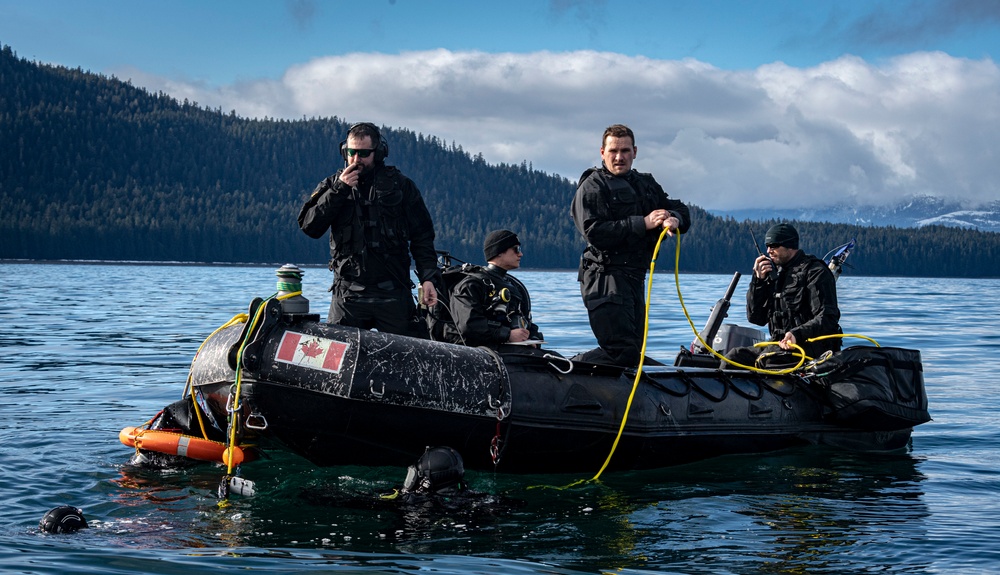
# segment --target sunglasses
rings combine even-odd
[[[376,150],[372,149],[361,149],[347,148],[346,152],[349,157],[353,157],[356,155],[362,158],[366,158],[372,154]]]
[[[512,249],[514,250],[516,254],[522,254],[521,246],[519,245],[515,245]]]

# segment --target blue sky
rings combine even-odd
[[[0,40],[25,58],[130,79],[134,84],[250,117],[336,116],[351,121],[367,120],[442,138],[494,163],[529,161],[535,168],[575,179],[583,169],[599,161],[600,134],[609,123],[625,122],[637,131],[638,169],[655,174],[671,195],[714,210],[746,207],[750,197],[759,207],[796,206],[819,202],[883,203],[923,193],[978,202],[999,198],[1000,73],[994,61],[1000,51],[1000,3],[993,0],[701,1],[552,0],[487,2],[418,0],[152,1],[0,0]]]

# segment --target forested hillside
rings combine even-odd
[[[0,259],[62,259],[313,264],[327,261],[327,241],[309,239],[297,229],[296,214],[315,184],[342,164],[337,148],[349,125],[338,117],[294,120],[250,119],[149,92],[113,78],[20,59],[9,46],[0,50]],[[406,130],[383,130],[391,151],[388,159],[417,183],[434,218],[438,248],[472,261],[480,260],[482,236],[492,228],[507,227],[519,233],[526,249],[526,268],[575,268],[582,245],[568,214],[576,183],[535,170],[529,165],[492,165],[455,144]],[[1000,234],[936,227],[915,229],[867,228],[830,224],[800,223],[804,249],[817,255],[856,236],[859,246],[849,260],[855,274],[874,275],[993,277],[1000,275]],[[712,216],[692,205],[694,224],[682,241],[682,270],[689,272],[745,272],[756,254],[749,231],[751,225],[760,242],[770,222],[742,222]],[[661,250],[659,270],[672,269],[673,243]]]

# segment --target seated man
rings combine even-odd
[[[781,350],[793,350],[792,344],[801,347],[809,358],[816,358],[828,351],[838,351],[841,347],[841,338],[831,338],[813,342],[806,340],[824,335],[841,334],[835,277],[822,259],[804,253],[799,247],[799,234],[791,224],[782,223],[770,227],[765,236],[767,255],[760,255],[754,262],[754,271],[747,294],[747,319],[755,325],[768,325],[771,341],[776,341]],[[776,351],[772,348],[739,347],[729,351],[726,357],[740,364],[752,366],[764,351]],[[799,358],[780,352],[770,364],[796,364]]]
[[[524,342],[530,340],[543,340],[538,328],[531,320],[530,296],[524,285],[507,271],[518,268],[523,255],[517,235],[507,230],[496,230],[487,235],[484,244],[484,255],[489,265],[483,267],[466,265],[463,270],[466,277],[455,286],[448,303],[453,323],[444,325],[444,340],[454,343],[495,348],[503,344]]]

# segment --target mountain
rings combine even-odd
[[[297,228],[297,211],[318,183],[344,165],[338,148],[350,125],[337,117],[296,120],[250,119],[147,91],[117,79],[20,59],[6,46],[0,54],[0,258],[139,260],[147,261],[321,263],[329,257],[327,242],[310,239]],[[472,156],[455,145],[403,129],[383,129],[391,150],[388,159],[418,184],[436,226],[436,247],[476,262],[482,257],[482,239],[489,230],[506,227],[517,231],[531,253],[531,264],[542,267],[570,267],[582,249],[568,218],[568,200],[575,188],[568,180],[539,172],[526,165],[488,165],[481,156]]]
[[[297,228],[297,212],[318,182],[340,167],[339,146],[350,125],[337,117],[294,120],[246,118],[139,88],[115,78],[25,60],[3,45],[0,58],[0,259],[153,261],[320,264],[328,260],[328,241],[310,239]],[[482,237],[495,228],[515,230],[526,248],[525,267],[574,270],[584,245],[568,214],[576,183],[532,169],[532,165],[494,165],[452,143],[404,129],[382,128],[390,149],[389,160],[418,184],[435,224],[435,246],[467,261],[482,261]],[[997,277],[1000,269],[1000,234],[940,225],[900,228],[876,224],[869,214],[827,224],[804,212],[787,216],[797,224],[805,251],[819,255],[856,237],[849,274],[954,277]],[[681,272],[720,273],[747,272],[757,253],[744,218],[713,214],[691,205],[692,228],[679,239]],[[677,239],[667,239],[657,269],[671,272]],[[759,240],[776,215],[769,211],[750,217]],[[896,211],[914,221],[928,216],[914,205]]]
[[[991,232],[1000,232],[1000,201],[994,201],[974,208],[964,207],[958,203],[931,196],[919,196],[891,206],[855,206],[841,205],[783,210],[757,210],[751,209],[712,211],[716,215],[742,220],[755,220],[769,218],[804,221],[842,223],[869,226],[888,226],[907,228],[938,225]]]
[[[940,225],[995,232],[1000,232],[1000,201],[995,201],[975,209],[960,209],[919,219],[915,222],[917,226]]]

